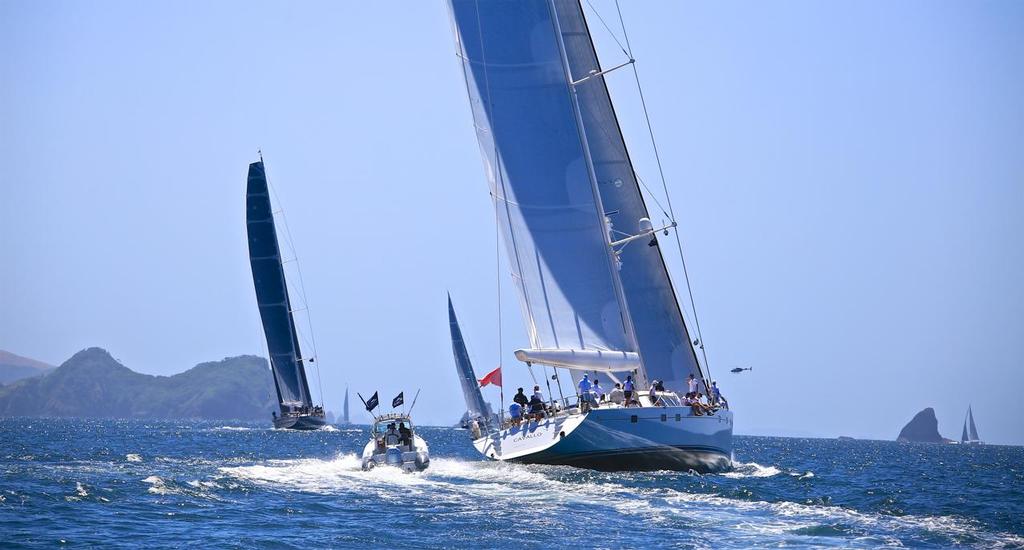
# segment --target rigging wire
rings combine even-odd
[[[320,397],[320,406],[324,405],[321,374],[318,361],[319,357],[315,340],[315,334],[312,325],[312,317],[306,295],[302,273],[297,251],[294,245],[286,215],[283,206],[268,175],[267,178],[268,186],[279,207],[279,212],[283,223],[288,244],[291,250],[299,281],[299,295],[302,301],[302,306],[305,311],[306,320],[309,330],[309,340],[302,334],[303,340],[307,342],[312,349],[312,357],[317,376],[317,384]],[[290,288],[294,288],[285,277],[285,282]],[[264,172],[266,176],[266,169],[264,165]],[[289,310],[289,315],[293,314]],[[302,357],[296,359],[302,360]]]
[[[496,197],[494,202],[495,210],[495,267],[496,281],[497,315],[498,355],[498,368],[502,369],[503,342],[502,323],[501,284],[500,245],[500,222],[497,207],[497,201]],[[503,413],[504,408],[503,395],[503,389],[502,389],[500,398],[501,402],[499,408]],[[503,388],[503,382],[499,387]]]
[[[612,37],[619,47],[622,52],[632,59],[631,51],[630,53],[619,40],[616,34],[605,21],[599,12],[591,2],[590,0],[586,0],[588,5],[604,27]]]
[[[498,208],[497,184],[490,194],[494,201],[495,213],[497,299],[498,303],[497,312],[498,344],[498,368],[503,369],[502,357],[503,353],[501,305],[500,262],[500,220]],[[496,140],[493,144],[494,158],[494,165],[490,167],[501,186],[501,199],[505,200],[508,195],[501,167],[501,159]],[[484,69],[485,88],[487,92],[487,102],[493,105],[490,86],[485,44],[481,33],[480,40],[481,61]],[[519,276],[522,280],[522,268],[514,231],[510,228],[511,243],[515,258]],[[499,410],[501,415],[498,419],[503,420],[504,408],[503,384],[499,388],[500,405]],[[458,53],[463,63],[463,71],[469,60],[462,47],[460,39]],[[478,28],[482,28],[482,22],[479,9],[476,10]],[[469,91],[468,77],[466,81],[468,96],[472,104],[472,95]],[[529,300],[524,300],[527,304],[529,310]],[[505,209],[509,208],[506,202]],[[531,342],[533,336],[531,332]]]
[[[647,128],[668,208],[668,213],[673,222],[676,220],[660,156],[639,76],[636,62],[631,64]],[[678,252],[684,273],[684,277],[693,314],[699,347],[704,361],[704,366],[709,378],[711,374],[708,360],[701,331],[693,294],[681,242],[680,232],[677,228],[674,234]],[[616,8],[626,47],[625,53],[633,60],[633,56],[630,43],[622,14],[619,0],[615,0]]]

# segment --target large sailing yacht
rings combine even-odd
[[[703,344],[690,336],[659,246],[658,233],[675,229],[675,222],[656,228],[651,222],[604,79],[615,67],[604,71],[600,66],[581,4],[576,0],[525,0],[517,2],[448,1],[481,153],[530,342],[514,356],[528,367],[544,369],[544,380],[559,380],[558,391],[562,393],[560,370],[570,371],[574,382],[570,395],[584,374],[614,384],[632,377],[640,396],[636,407],[607,403],[587,407],[576,394],[555,399],[549,388],[545,415],[538,420],[492,426],[473,443],[488,458],[529,463],[563,464],[602,469],[663,469],[717,471],[731,466],[733,414],[722,407],[698,416],[683,401],[691,374],[700,392],[709,393],[709,378],[696,353]],[[656,379],[665,390],[647,394]]]
[[[306,430],[317,429],[327,425],[323,405],[314,405],[310,392],[287,286],[270,199],[264,163],[262,159],[249,165],[246,201],[247,209],[246,214],[249,255],[255,290],[281,414],[274,413],[273,422],[275,428]]]

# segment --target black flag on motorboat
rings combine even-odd
[[[392,404],[392,408],[396,408],[404,403],[404,392],[405,391],[401,392],[393,399]]]
[[[374,391],[376,392],[365,402],[366,410],[371,413],[378,405],[379,401],[378,392]]]

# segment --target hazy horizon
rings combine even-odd
[[[507,269],[501,268],[502,350],[498,350],[494,217],[444,3],[137,3],[115,0],[94,4],[45,1],[0,3],[0,259],[0,349],[57,365],[82,348],[101,346],[136,372],[170,375],[225,356],[265,354],[246,251],[244,211],[246,169],[262,148],[268,173],[288,216],[311,308],[327,407],[337,413],[345,391],[421,394],[415,413],[422,424],[452,425],[464,411],[448,335],[446,293],[450,291],[479,377],[503,361],[509,394],[533,381],[510,352],[528,342]],[[943,436],[957,438],[969,402],[985,442],[1024,444],[1021,349],[1024,332],[1024,101],[1024,2],[815,2],[779,3],[644,2],[622,6],[676,211],[712,374],[733,406],[738,434],[894,439],[902,426],[924,407],[934,407]],[[663,200],[635,88],[627,70],[607,78],[638,172]],[[591,22],[605,67],[622,61],[610,34]],[[664,249],[677,290],[685,291],[678,257]],[[616,32],[615,4],[602,0],[593,3]],[[734,366],[753,366],[753,371],[731,375]]]

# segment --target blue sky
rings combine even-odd
[[[494,221],[446,9],[442,2],[2,2],[0,18],[0,348],[58,364],[83,347],[102,345],[134,370],[157,374],[177,373],[199,362],[244,353],[262,353],[262,336],[249,273],[244,228],[244,186],[247,165],[262,147],[271,179],[285,207],[305,277],[328,407],[338,409],[345,388],[386,395],[423,388],[417,411],[421,423],[452,423],[463,409],[450,351],[444,293],[451,291],[479,375],[504,358],[509,386],[526,385],[530,376],[510,355],[527,341],[509,280],[502,267],[503,354],[498,351]],[[623,10],[680,224],[712,372],[735,407],[737,433],[892,438],[924,406],[935,407],[944,436],[957,436],[968,402],[972,402],[983,439],[1024,445],[1024,368],[1024,245],[1024,4],[1015,1],[797,2],[624,2]],[[641,177],[657,180],[639,105],[628,71],[608,78]],[[601,28],[595,37],[606,66],[622,60],[610,35]],[[593,5],[617,30],[614,4],[599,0]],[[681,281],[678,258],[669,256],[674,278]],[[732,366],[753,366],[751,373],[728,374]]]

